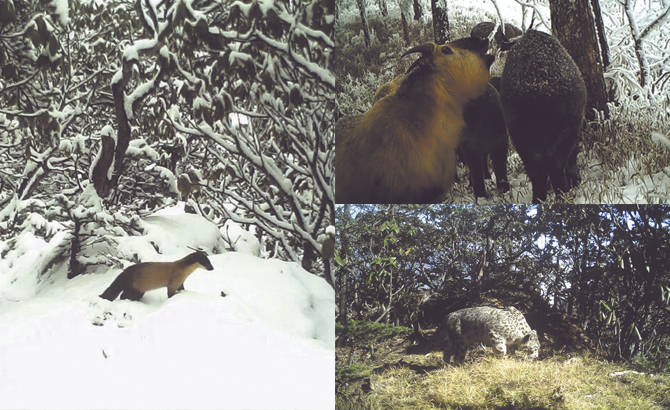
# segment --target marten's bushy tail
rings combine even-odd
[[[116,299],[123,290],[123,280],[120,274],[112,283],[99,297],[112,301]]]

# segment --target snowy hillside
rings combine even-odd
[[[67,280],[65,262],[55,266],[40,278],[35,274],[49,257],[50,244],[34,236],[25,234],[0,263],[0,408],[334,408],[334,292],[324,280],[304,271],[298,264],[258,258],[260,246],[248,232],[235,228],[220,231],[247,235],[229,238],[238,251],[209,255],[214,271],[197,269],[185,281],[184,290],[168,300],[165,288],[147,292],[140,302],[121,300],[110,302],[97,297],[122,270],[108,268]],[[137,255],[139,261],[174,261],[191,252],[186,246],[201,247],[210,253],[223,251],[224,237],[215,226],[198,216],[168,213],[147,218],[142,222],[146,236],[124,238],[119,247],[120,254]]]

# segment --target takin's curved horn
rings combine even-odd
[[[401,58],[407,55],[414,53],[422,53],[423,55],[427,54],[431,54],[434,52],[435,44],[433,43],[426,43],[412,48],[401,55]]]
[[[412,48],[401,55],[401,58],[414,53],[420,53],[423,55],[413,63],[406,72],[406,73],[410,72],[413,68],[417,66],[423,58],[433,54],[435,49],[435,43],[426,43]]]

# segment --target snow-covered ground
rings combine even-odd
[[[272,409],[277,408],[334,409],[334,291],[324,280],[304,271],[298,264],[258,258],[260,246],[249,233],[235,242],[235,252],[223,252],[222,233],[245,232],[238,227],[220,230],[202,218],[181,213],[167,212],[144,219],[145,236],[123,238],[118,249],[128,255],[136,254],[141,261],[170,261],[179,259],[192,251],[187,246],[200,247],[209,251],[214,271],[198,269],[187,278],[184,291],[167,300],[166,288],[147,292],[140,302],[118,300],[111,302],[97,297],[122,270],[106,268],[68,280],[66,263],[55,265],[41,277],[36,274],[49,258],[50,243],[26,233],[0,262],[0,408],[235,408]],[[7,246],[0,241],[0,250]]]

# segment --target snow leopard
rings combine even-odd
[[[468,347],[476,343],[483,343],[493,347],[497,354],[504,355],[508,352],[513,353],[519,348],[528,353],[530,358],[537,359],[540,346],[536,330],[531,330],[522,313],[512,306],[502,309],[490,307],[475,307],[459,310],[448,314],[443,320],[429,343],[429,351],[442,349],[444,362],[449,363],[453,355],[456,363],[463,363]]]

